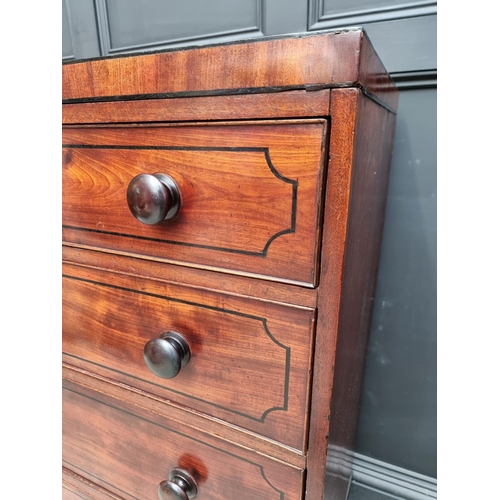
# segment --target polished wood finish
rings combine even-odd
[[[68,103],[83,100],[108,100],[166,96],[230,94],[249,92],[270,92],[289,89],[308,89],[353,86],[362,86],[389,107],[394,107],[394,85],[380,63],[373,67],[360,66],[360,59],[367,59],[370,63],[376,56],[363,30],[358,28],[326,32],[254,40],[208,47],[185,48],[138,56],[104,58],[76,63],[63,64],[63,100]]]
[[[243,299],[176,286],[168,287],[142,279],[82,268],[70,268],[65,265],[63,271],[63,349],[67,362],[223,420],[266,436],[301,451],[305,451],[307,414],[315,314],[312,310]],[[163,379],[152,373],[143,359],[144,345],[168,329],[181,333],[190,346],[191,358],[175,378]]]
[[[158,485],[173,468],[182,467],[196,478],[201,498],[209,500],[223,500],[235,498],[250,498],[258,500],[286,499],[297,500],[301,498],[302,471],[252,453],[246,453],[216,438],[209,439],[202,434],[179,424],[164,421],[152,414],[146,415],[125,403],[103,397],[96,399],[94,392],[66,383],[63,392],[63,464],[71,470],[77,471],[84,477],[120,496],[126,494],[125,498],[156,499]],[[133,429],[134,439],[130,438],[130,430]]]
[[[222,281],[219,273],[203,269],[176,265],[171,266],[154,260],[146,259],[141,255],[113,253],[100,248],[85,249],[65,242],[62,251],[63,261],[74,266],[102,269],[111,269],[116,273],[142,277],[169,285],[179,284],[196,289],[212,292],[216,291],[243,298],[251,298],[258,301],[273,302],[280,304],[290,304],[311,309],[316,308],[316,301],[317,289],[299,287],[284,283],[271,283],[261,279],[235,275],[225,274]]]
[[[326,121],[317,119],[304,121],[264,122],[241,122],[166,126],[80,127],[63,129],[63,240],[81,245],[95,246],[235,272],[268,276],[273,279],[314,285],[317,278],[317,259],[320,235],[317,229],[320,216],[326,143]],[[174,220],[152,226],[141,224],[130,215],[127,203],[127,188],[135,175],[162,172],[171,176],[178,185],[181,196],[181,206]]]
[[[221,425],[221,420],[199,412],[191,408],[179,405],[170,400],[165,400],[136,387],[132,387],[96,373],[63,361],[63,379],[83,387],[91,388],[96,395],[110,396],[116,399],[129,401],[136,408],[141,408],[147,413],[152,413],[168,420],[177,422],[190,427],[208,435],[215,435],[244,449],[252,449],[261,455],[283,462],[300,469],[306,469],[306,457],[296,450],[256,433],[228,423]]]
[[[62,480],[63,487],[62,492],[62,500],[81,500],[82,498],[86,500],[124,500],[105,489],[98,486],[94,483],[85,479],[67,468],[63,467]]]
[[[324,117],[329,115],[330,97],[330,91],[326,89],[313,92],[301,90],[266,94],[227,95],[219,96],[215,99],[211,97],[198,97],[167,99],[155,99],[124,101],[77,103],[63,106],[62,119],[63,124],[127,123],[175,121],[188,121],[266,119],[309,117]]]
[[[396,116],[386,111],[364,96],[358,96],[356,128],[352,166],[348,224],[344,255],[342,288],[338,323],[337,350],[333,381],[330,428],[330,444],[341,450],[353,450],[357,431],[352,420],[357,418],[367,341],[370,328],[380,251],[389,177],[389,171],[395,127]],[[350,465],[348,460],[342,466],[341,474],[349,479]],[[368,144],[379,144],[378,148],[371,148]],[[363,241],[358,237],[363,234]]]
[[[366,341],[369,330],[378,262],[395,124],[395,115],[378,106],[356,89],[338,89],[332,99],[332,123],[330,147],[331,159],[328,175],[324,220],[323,250],[321,257],[321,284],[318,290],[318,313],[315,344],[322,346],[315,354],[310,427],[308,469],[313,477],[307,483],[306,498],[322,498],[324,493],[325,457],[328,441],[338,449],[338,469],[335,476],[333,498],[345,498],[349,485],[351,452],[354,442]]]
[[[398,103],[398,94],[394,84],[387,73],[383,64],[366,34],[365,32],[361,39],[361,43],[358,67],[359,74],[358,79],[362,83],[363,93],[373,99],[394,114]]]
[[[335,450],[335,476],[328,499],[344,500],[349,484],[363,363],[376,278],[398,94],[365,33],[357,28],[74,63],[63,66],[63,305],[63,498],[103,499],[189,498],[189,479],[181,479],[184,472],[192,476],[200,499],[233,499],[320,500],[324,497],[327,444]],[[180,189],[179,211],[171,220],[149,225],[134,220],[127,203],[127,189],[135,175],[169,174]]]
[[[338,319],[340,304],[342,281],[342,267],[345,250],[344,243],[346,235],[353,153],[354,144],[352,140],[355,132],[357,100],[359,96],[359,90],[338,90],[332,98],[332,122],[330,144],[330,164],[328,170],[328,183],[323,224],[323,241],[328,243],[323,248],[321,259],[321,282],[318,299],[318,322],[316,332],[316,345],[322,347],[315,352],[309,444],[308,469],[310,475],[306,487],[306,499],[323,498],[326,467],[325,459],[329,435],[329,424],[331,412],[331,397],[333,385],[333,375],[337,354]]]

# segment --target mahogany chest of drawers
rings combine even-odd
[[[237,43],[83,61],[63,65],[63,499],[320,500],[324,495],[328,443],[339,453],[327,498],[345,499],[349,483],[349,452],[353,446],[366,341],[376,275],[394,130],[398,93],[362,29],[353,29],[295,36],[263,38]]]

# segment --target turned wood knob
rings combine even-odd
[[[175,377],[180,371],[181,367],[187,364],[190,358],[191,354],[189,345],[182,335],[171,331],[160,334],[159,338],[148,341],[144,348],[144,359],[148,367],[153,373],[159,377],[167,379]]]
[[[180,203],[180,195],[178,187],[174,180],[169,176],[161,173],[151,174],[142,174],[138,175],[131,180],[127,190],[127,202],[130,210],[134,217],[142,223],[150,225],[157,224],[165,220],[170,219],[176,215],[178,211]]]
[[[158,495],[161,500],[187,500],[195,498],[198,492],[198,488],[195,479],[186,471],[179,468],[175,468],[170,472],[168,481],[162,481],[158,488]]]

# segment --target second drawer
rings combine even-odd
[[[306,435],[314,322],[314,313],[311,309],[231,296],[119,274],[66,265],[63,269],[63,349],[67,362],[98,374],[265,436],[303,452],[306,448]],[[182,335],[191,353],[181,363],[183,350],[179,348],[177,335]],[[152,372],[146,363],[147,359],[157,367],[153,369],[172,378],[164,378]],[[159,341],[163,333],[168,338]]]

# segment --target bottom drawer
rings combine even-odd
[[[122,500],[117,496],[76,474],[63,467],[62,478],[62,500]]]
[[[129,407],[125,402],[97,393],[87,388],[66,381],[63,391],[63,466],[92,482],[119,498],[141,500],[153,500],[158,498],[158,489],[161,482],[166,490],[184,487],[176,476],[169,481],[169,474],[175,469],[188,473],[195,482],[199,498],[206,500],[300,500],[302,496],[303,471],[231,444],[176,422],[168,420],[135,407]],[[179,496],[167,496],[164,498],[183,498]]]

